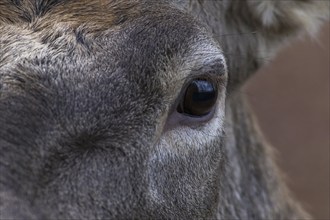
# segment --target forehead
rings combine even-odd
[[[168,20],[168,25],[172,22],[184,24],[188,25],[194,22],[188,19],[183,13],[183,11],[179,11],[177,5],[172,3],[167,0],[82,0],[78,1],[74,0],[18,0],[14,1],[8,0],[0,1],[0,26],[11,24],[29,29],[35,32],[42,32],[43,36],[51,35],[48,33],[62,27],[63,31],[73,31],[83,26],[89,33],[99,34],[103,31],[117,29],[135,21],[139,22],[149,20],[149,22],[155,23]]]
[[[63,1],[59,0],[49,1],[21,1],[4,1],[0,6],[1,19],[0,28],[4,34],[0,37],[6,43],[1,56],[6,57],[8,65],[13,65],[13,60],[33,62],[32,66],[49,65],[68,74],[64,77],[87,78],[102,78],[125,77],[135,83],[142,83],[141,87],[145,86],[150,88],[154,85],[162,85],[160,75],[174,81],[186,77],[187,72],[174,70],[179,67],[192,68],[194,64],[199,65],[211,57],[219,55],[219,49],[215,43],[207,37],[206,33],[196,21],[187,14],[166,1],[123,0]],[[2,59],[2,66],[6,65],[6,59]],[[184,65],[190,60],[189,67]]]

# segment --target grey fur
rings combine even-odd
[[[0,0],[0,209],[1,219],[169,219],[202,219],[301,219],[309,217],[290,196],[274,164],[271,150],[263,139],[241,94],[235,93],[235,89],[263,64],[265,56],[273,56],[279,47],[305,30],[316,27],[329,16],[329,11],[324,9],[330,4],[325,1],[215,1],[193,0],[189,1],[123,0],[66,1],[58,0]],[[174,111],[180,95],[189,81],[211,71],[211,75],[219,84],[219,98],[213,118],[200,122],[188,122]]]

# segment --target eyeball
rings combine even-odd
[[[192,81],[188,86],[177,108],[177,110],[179,113],[187,115],[191,117],[201,117],[206,115],[210,113],[213,109],[216,102],[218,93],[217,88],[215,84],[205,79],[198,79]]]

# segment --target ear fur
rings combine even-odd
[[[247,1],[248,4],[252,12],[265,30],[275,33],[280,30],[283,29],[289,32],[292,31],[300,31],[307,32],[311,34],[315,34],[322,23],[327,19],[329,19],[330,9],[330,1]]]
[[[238,1],[200,1],[190,0],[189,8],[193,14],[199,15],[199,18],[209,26],[215,37],[222,47],[227,60],[229,72],[229,91],[243,83],[265,63],[275,56],[276,52],[294,38],[309,33],[314,36],[322,24],[329,19],[330,9],[330,1],[301,0],[281,1],[250,1],[246,0]]]

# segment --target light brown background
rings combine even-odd
[[[248,82],[242,92],[246,93],[256,114],[262,129],[269,142],[279,151],[278,163],[289,179],[289,185],[295,195],[305,206],[315,219],[329,219],[329,122],[329,81],[330,69],[329,62],[330,58],[329,53],[330,48],[329,39],[330,22],[323,28],[316,41],[306,38],[293,43],[287,48],[281,51],[272,63],[264,68]]]

